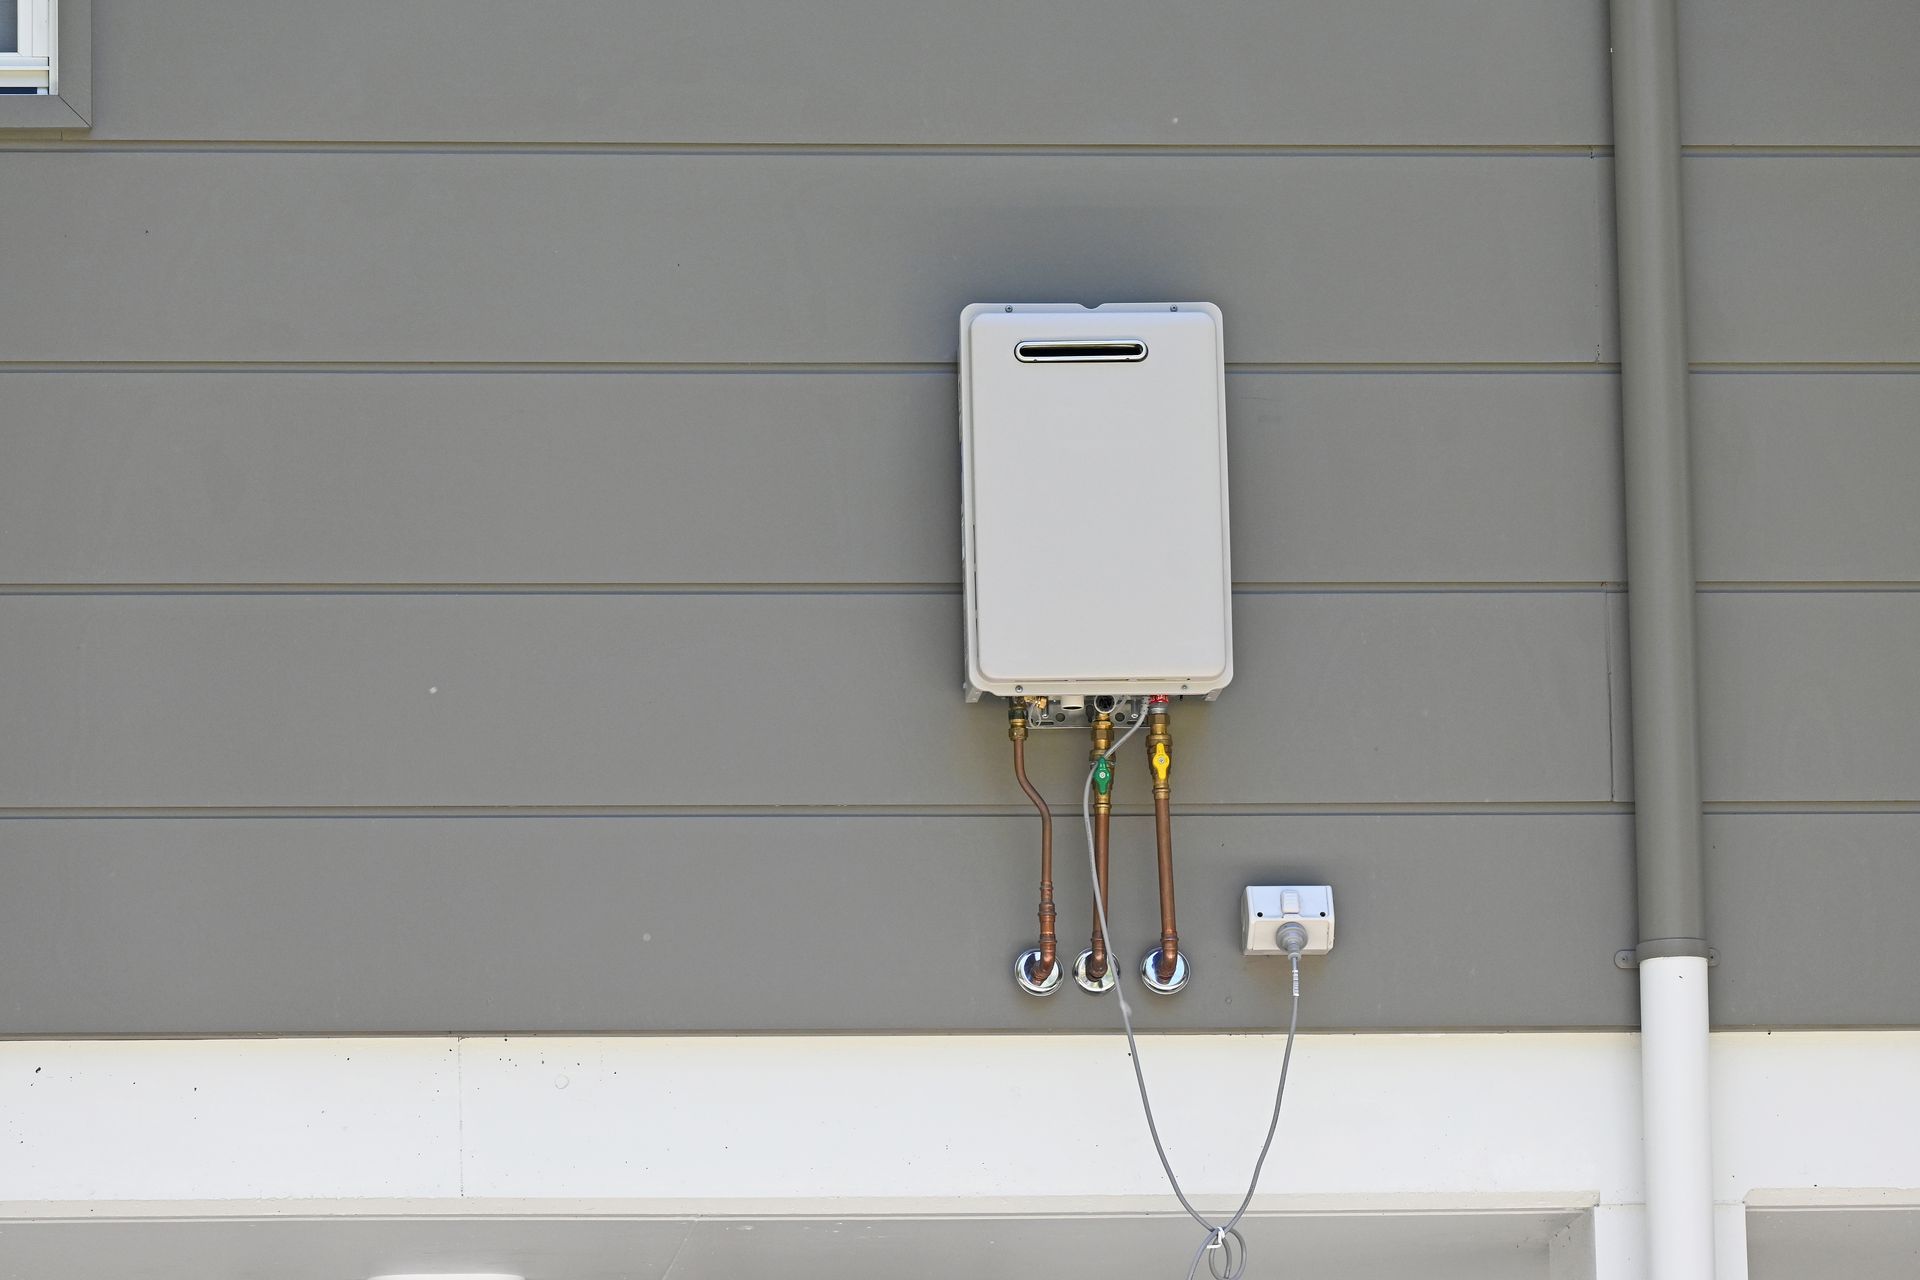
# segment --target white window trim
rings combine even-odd
[[[17,0],[18,53],[0,54],[0,85],[32,91],[0,93],[0,130],[90,130],[92,121],[91,54],[92,0]]]
[[[0,86],[15,88],[32,88],[46,94],[57,95],[59,91],[57,47],[58,43],[57,0],[19,0],[17,8],[17,33],[16,52],[0,54]]]

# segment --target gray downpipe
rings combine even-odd
[[[1627,557],[1640,1011],[1641,1103],[1647,1275],[1652,1280],[1713,1280],[1716,1264],[1710,1098],[1710,1010],[1700,823],[1694,609],[1676,41],[1674,0],[1611,0],[1615,197]]]
[[[1693,575],[1674,9],[1672,0],[1612,0],[1614,160],[1626,528],[1639,960],[1674,955],[1706,956],[1696,714]]]

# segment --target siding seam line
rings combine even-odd
[[[0,598],[231,597],[331,596],[432,598],[458,596],[620,596],[651,597],[842,596],[852,598],[880,596],[959,596],[962,586],[956,582],[750,582],[354,582],[0,582]],[[1235,597],[1380,595],[1625,595],[1625,582],[1604,580],[1368,581],[1251,581],[1234,584]],[[1701,580],[1696,585],[1697,595],[1912,594],[1920,591],[1920,580]]]
[[[106,139],[75,131],[54,138],[34,137],[30,131],[0,130],[0,152],[59,154],[231,154],[476,155],[554,157],[614,156],[675,158],[790,157],[957,159],[990,158],[1368,158],[1613,159],[1611,141],[1540,143],[1403,142],[1235,143],[1055,142],[1051,143],[825,142],[706,142],[624,141],[240,138]],[[1690,159],[1907,159],[1920,157],[1920,146],[1900,143],[1684,143],[1680,155]]]
[[[956,375],[957,365],[943,361],[760,361],[707,362],[467,360],[353,361],[158,359],[0,359],[0,373],[37,374],[86,373],[273,374],[608,375]],[[1228,376],[1271,375],[1467,375],[1618,374],[1617,360],[1519,361],[1235,361],[1227,364]],[[1814,361],[1753,361],[1705,360],[1689,362],[1689,372],[1705,375],[1920,375],[1920,360]]]
[[[505,819],[542,820],[579,819],[759,820],[822,819],[1021,819],[1031,811],[1001,804],[916,804],[532,805],[489,805],[31,806],[0,806],[0,823],[37,821],[446,820]],[[1632,801],[1436,801],[1221,802],[1178,805],[1175,812],[1187,818],[1394,817],[1422,818],[1579,817],[1627,817],[1634,811]],[[1703,802],[1703,812],[1717,816],[1920,816],[1920,798],[1905,800],[1716,800]],[[1121,818],[1147,818],[1152,809],[1136,804],[1118,804],[1114,813]]]

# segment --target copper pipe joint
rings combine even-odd
[[[1179,959],[1179,945],[1175,905],[1170,806],[1170,775],[1171,762],[1168,706],[1164,697],[1150,700],[1147,742],[1152,773],[1161,921],[1160,946],[1155,975],[1164,983],[1173,981]]]
[[[1109,844],[1111,809],[1111,784],[1104,792],[1096,786],[1093,802],[1094,852],[1099,898],[1094,915],[1089,947],[1091,952],[1086,968],[1089,977],[1097,982],[1105,977],[1110,960],[1101,919],[1100,905],[1104,904],[1107,914],[1111,913],[1109,890]],[[1114,738],[1112,720],[1106,712],[1096,712],[1092,728],[1092,745],[1089,760],[1096,763],[1112,749]]]
[[[1009,736],[1013,744],[1014,771],[1017,782],[1038,813],[1041,824],[1041,848],[1038,955],[1028,964],[1027,977],[1035,982],[1044,982],[1057,968],[1056,910],[1052,877],[1052,816],[1047,803],[1028,778],[1025,762],[1025,749],[1028,732],[1025,702],[1014,701],[1009,712]]]

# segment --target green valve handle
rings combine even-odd
[[[1103,797],[1108,795],[1112,784],[1113,772],[1109,759],[1103,755],[1095,764],[1093,772],[1093,782],[1098,793]]]

